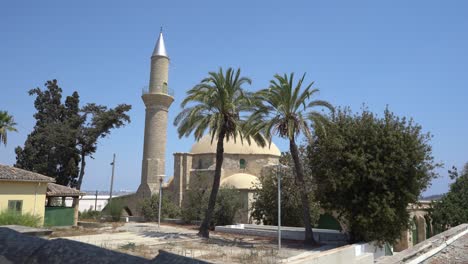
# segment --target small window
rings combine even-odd
[[[240,159],[239,163],[240,167],[240,169],[245,169],[246,167],[246,163],[245,159]]]
[[[202,159],[199,159],[198,162],[198,169],[203,169],[203,163]]]
[[[9,200],[8,203],[8,209],[10,212],[14,212],[20,214],[22,213],[22,205],[23,201],[21,200]]]

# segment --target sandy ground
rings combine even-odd
[[[454,242],[430,258],[424,261],[423,264],[468,264],[468,233]]]
[[[212,232],[209,239],[201,239],[196,235],[197,231],[195,227],[190,227],[170,225],[162,225],[159,229],[157,224],[149,223],[128,223],[119,227],[102,228],[91,231],[87,230],[80,236],[80,230],[75,230],[68,233],[62,230],[62,235],[54,236],[91,244],[102,247],[144,257],[149,259],[153,258],[158,254],[158,250],[162,249],[177,254],[205,260],[216,263],[277,263],[304,253],[305,252],[315,251],[320,249],[307,250],[303,248],[300,243],[289,241],[283,241],[283,248],[279,253],[275,240],[266,238],[243,236]]]

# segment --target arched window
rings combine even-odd
[[[246,167],[246,163],[245,159],[240,159],[239,163],[240,169],[245,169]]]

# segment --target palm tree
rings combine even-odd
[[[14,127],[17,125],[14,121],[14,120],[13,116],[9,115],[7,111],[0,111],[0,144],[3,143],[6,147],[7,141],[7,132],[10,131],[16,131],[18,130]]]
[[[266,144],[264,138],[259,135],[254,135],[244,138],[244,132],[245,124],[242,114],[252,109],[250,98],[251,94],[243,90],[242,86],[245,84],[252,84],[250,78],[240,77],[240,68],[235,71],[231,68],[227,69],[225,75],[221,67],[218,72],[209,72],[209,77],[206,78],[187,92],[187,96],[180,105],[183,109],[177,116],[173,124],[178,127],[179,137],[188,136],[193,133],[196,140],[199,140],[204,134],[207,129],[210,133],[212,142],[217,138],[216,161],[213,183],[208,205],[203,222],[200,226],[198,236],[209,238],[209,226],[212,216],[220,183],[222,163],[223,163],[224,141],[235,140],[237,136],[243,141],[244,139],[250,144],[251,138],[263,147]],[[185,108],[189,103],[189,107]]]
[[[290,152],[293,159],[295,169],[296,181],[300,194],[303,211],[303,220],[305,227],[305,243],[315,245],[311,224],[308,194],[305,183],[303,166],[299,157],[299,152],[296,140],[301,132],[310,140],[312,140],[311,132],[309,126],[316,129],[323,128],[327,118],[321,113],[310,109],[317,107],[323,107],[333,112],[333,106],[328,102],[321,100],[310,101],[311,97],[320,90],[312,88],[313,82],[307,85],[305,89],[301,91],[302,86],[305,78],[305,75],[294,85],[294,73],[291,73],[289,77],[285,74],[282,76],[276,74],[270,82],[269,88],[258,91],[254,96],[259,102],[255,111],[248,120],[249,126],[249,134],[263,133],[271,143],[272,134],[276,134],[283,138],[287,138],[289,141]]]

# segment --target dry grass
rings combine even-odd
[[[108,223],[105,227],[95,228],[84,228],[80,226],[66,227],[55,227],[51,228],[53,231],[49,238],[67,237],[87,235],[91,235],[117,232],[116,229],[124,225],[124,223],[120,222],[113,222],[112,223]]]
[[[145,258],[150,259],[154,258],[156,252],[155,252],[149,247],[145,245],[141,244],[135,245],[137,244],[132,243],[128,243],[124,245],[123,245],[116,249],[114,250],[131,255],[138,256]]]
[[[53,229],[52,227],[53,233],[49,236],[52,238],[64,237],[68,237],[86,235],[91,235],[104,233],[98,229],[94,228],[88,228],[74,227],[64,228],[54,227]]]

